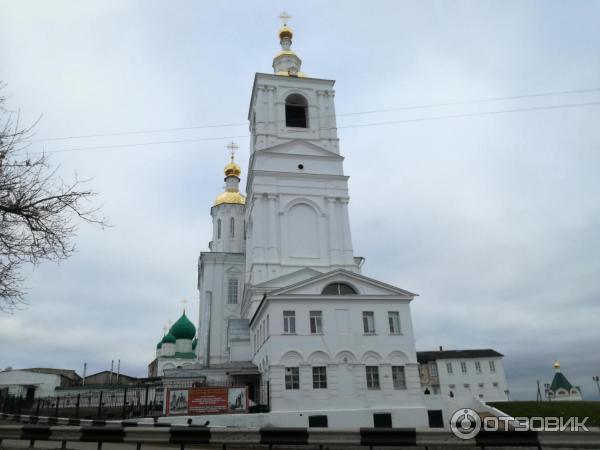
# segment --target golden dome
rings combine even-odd
[[[291,28],[286,25],[288,24],[284,24],[278,31],[278,35],[280,39],[287,38],[292,39],[293,35],[293,32]]]
[[[226,191],[217,196],[215,200],[214,206],[222,204],[239,204],[244,205],[246,200],[243,195],[236,191]]]
[[[241,169],[239,165],[238,165],[232,161],[230,163],[225,166],[224,171],[226,177],[230,176],[234,176],[239,178],[241,173]]]
[[[555,369],[559,369],[561,366],[559,362],[557,361],[556,361],[553,366],[554,366]]]

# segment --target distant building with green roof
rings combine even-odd
[[[557,360],[554,365],[555,373],[552,381],[547,391],[547,396],[550,401],[581,401],[582,399],[581,391],[579,386],[573,386],[562,372],[560,363]]]

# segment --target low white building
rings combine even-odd
[[[61,387],[74,386],[81,382],[81,377],[72,370],[63,369],[41,368],[29,368],[31,369],[9,370],[0,371],[0,393],[23,398],[30,401],[36,398],[54,396],[56,387]]]
[[[493,349],[473,349],[471,350],[453,350],[425,351],[417,352],[417,356],[420,366],[420,374],[421,384],[425,395],[441,395],[448,398],[475,397],[483,401],[507,401],[509,392],[507,386],[502,360],[503,355]]]

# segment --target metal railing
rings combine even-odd
[[[81,442],[97,443],[97,449],[101,450],[103,443],[128,443],[141,450],[143,446],[156,446],[184,450],[186,446],[201,445],[225,449],[229,446],[261,447],[270,449],[287,446],[317,448],[332,447],[352,447],[356,448],[391,447],[434,448],[438,449],[453,448],[469,448],[522,447],[544,449],[600,448],[600,432],[557,432],[507,431],[483,432],[470,439],[460,439],[448,431],[387,428],[336,429],[332,428],[212,428],[197,426],[154,426],[141,424],[112,424],[106,423],[101,426],[68,426],[12,425],[0,426],[0,446],[14,446],[16,441],[29,442],[29,448],[35,447],[35,441],[61,441],[63,448],[68,448],[68,443]]]
[[[77,393],[71,392],[56,396],[31,399],[9,395],[0,396],[0,412],[11,414],[25,414],[39,416],[94,419],[125,419],[137,417],[160,416],[163,411],[163,393],[162,388],[158,389],[148,386],[128,386],[103,389],[83,389]]]

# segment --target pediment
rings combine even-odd
[[[254,286],[255,288],[268,289],[279,289],[293,285],[294,285],[308,279],[314,278],[316,276],[321,275],[323,273],[311,268],[304,268],[299,270],[261,283]]]
[[[308,156],[325,157],[337,159],[344,159],[340,155],[305,140],[293,140],[270,147],[259,151],[261,152],[285,155],[295,155]]]
[[[286,287],[281,288],[269,293],[269,297],[284,296],[307,295],[320,295],[325,287],[330,284],[338,282],[347,284],[354,288],[360,296],[380,296],[401,297],[411,299],[417,295],[413,293],[374,279],[342,269],[338,269],[325,273],[319,274]]]

